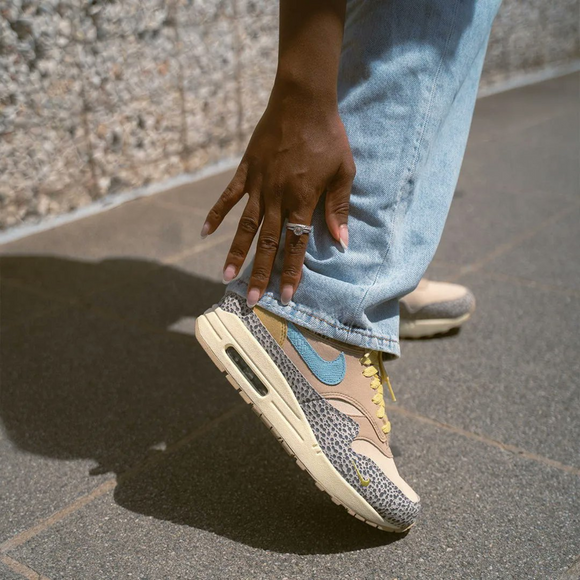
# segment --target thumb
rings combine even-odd
[[[325,206],[325,212],[326,222],[329,230],[334,239],[346,250],[348,246],[348,227],[347,223],[348,219],[350,194],[355,173],[354,164],[351,167],[343,163],[336,174],[327,187]]]

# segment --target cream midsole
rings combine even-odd
[[[400,320],[400,338],[418,338],[443,333],[460,326],[471,316],[471,313],[467,313],[459,317],[452,319],[424,319],[413,321]]]
[[[342,477],[323,453],[294,394],[283,375],[267,353],[237,315],[215,307],[196,319],[196,335],[200,341],[212,351],[214,357],[218,359],[220,370],[225,370],[275,429],[312,476],[335,498],[347,507],[364,518],[384,527],[391,527],[353,487]],[[230,345],[235,349],[267,388],[269,392],[264,396],[259,394],[225,351]]]

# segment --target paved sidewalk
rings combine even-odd
[[[218,233],[202,242],[198,236],[206,210],[229,179],[222,175],[145,199],[1,247],[2,299],[0,541],[0,578],[99,579],[378,578],[383,579],[580,578],[580,230],[578,74],[479,100],[463,172],[442,243],[429,275],[470,286],[478,298],[478,312],[459,334],[440,339],[406,342],[391,375],[400,401],[389,409],[400,470],[423,498],[423,517],[407,536],[385,534],[361,523],[333,504],[294,464],[201,351],[192,334],[194,317],[222,296],[221,268],[236,222],[232,217]]]

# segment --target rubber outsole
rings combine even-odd
[[[214,309],[209,309],[205,314],[199,317],[196,321],[195,335],[198,341],[206,353],[218,369],[223,373],[230,384],[234,387],[245,403],[247,403],[275,437],[289,456],[292,457],[300,469],[308,473],[313,480],[317,488],[329,495],[333,503],[342,507],[351,515],[374,528],[391,533],[406,533],[414,524],[404,529],[400,529],[378,524],[364,517],[346,505],[321,483],[317,477],[309,470],[283,438],[275,427],[265,416],[253,402],[235,377],[229,372],[224,363],[208,344],[204,338],[203,333],[200,327],[204,321],[204,317]],[[316,452],[321,453],[319,446]]]
[[[453,319],[423,319],[412,321],[400,319],[400,326],[399,335],[401,339],[426,338],[444,334],[463,325],[470,317],[471,312]]]

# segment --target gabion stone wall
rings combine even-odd
[[[277,1],[263,0],[2,0],[0,7],[0,229],[78,208],[106,195],[202,168],[206,164],[241,153],[266,104],[275,71],[277,46]],[[493,33],[483,81],[574,59],[579,55],[577,0],[505,0]]]

